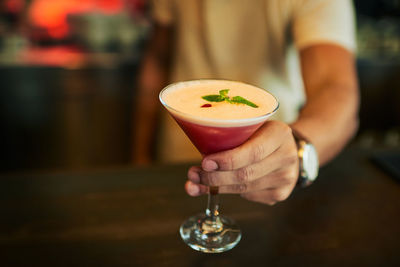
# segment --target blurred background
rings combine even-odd
[[[135,125],[132,118],[135,99],[135,84],[141,58],[151,27],[147,0],[0,0],[0,172],[35,170],[92,168],[131,164],[132,136],[135,132]],[[357,64],[362,101],[360,113],[360,130],[352,145],[364,147],[400,147],[400,0],[354,0],[357,14],[358,42]]]

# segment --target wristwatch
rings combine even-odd
[[[297,131],[292,129],[293,136],[297,144],[299,163],[299,176],[298,180],[297,185],[302,187],[306,187],[312,184],[318,176],[319,166],[318,156],[317,152],[315,148],[310,141]]]

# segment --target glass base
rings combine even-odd
[[[220,253],[231,249],[241,240],[241,231],[234,221],[224,216],[218,216],[216,220],[212,222],[204,213],[191,217],[182,224],[180,228],[180,233],[183,241],[195,250],[207,253]]]

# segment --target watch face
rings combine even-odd
[[[304,147],[303,156],[303,166],[304,170],[307,175],[307,179],[314,181],[318,175],[319,164],[318,159],[318,155],[313,145],[309,144],[308,144]]]

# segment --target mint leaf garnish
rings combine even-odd
[[[219,93],[221,96],[225,98],[229,98],[227,95],[229,91],[229,89],[223,89],[225,90],[220,90]]]
[[[202,96],[203,99],[208,101],[211,102],[221,102],[225,100],[224,97],[223,97],[220,95],[205,95],[207,96]]]
[[[231,99],[231,102],[236,103],[238,103],[245,104],[254,108],[258,108],[258,106],[252,102],[240,96],[236,96]]]
[[[235,96],[231,98],[228,95],[229,89],[219,90],[219,95],[210,95],[202,96],[203,99],[208,101],[211,102],[220,102],[225,101],[232,104],[244,104],[254,108],[258,108],[258,106],[252,102],[240,96]]]

